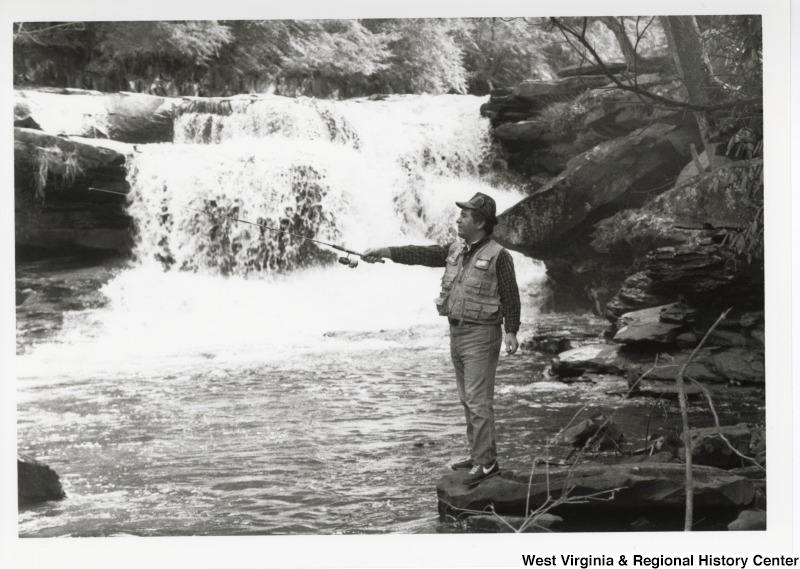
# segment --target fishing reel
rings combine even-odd
[[[358,259],[347,256],[342,256],[344,257],[339,257],[338,262],[350,268],[356,268],[358,265]]]

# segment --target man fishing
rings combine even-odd
[[[363,255],[364,261],[372,263],[388,258],[397,263],[445,268],[440,295],[435,301],[439,314],[447,317],[450,325],[451,358],[455,369],[458,393],[465,412],[467,432],[471,455],[469,459],[450,465],[455,470],[470,469],[463,483],[473,486],[500,472],[497,456],[493,402],[495,378],[501,346],[504,340],[507,353],[514,354],[518,348],[517,332],[520,324],[520,298],[511,254],[490,237],[497,222],[495,200],[479,191],[468,202],[455,202],[461,211],[457,221],[458,235],[462,240],[447,245],[388,247],[367,250]],[[505,338],[500,327],[502,323],[505,329]]]

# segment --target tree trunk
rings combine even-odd
[[[700,38],[700,32],[694,16],[665,16],[660,19],[665,30],[676,66],[689,95],[689,102],[695,104],[706,105],[710,104],[710,89],[713,82],[711,71],[707,65],[708,59],[705,54]],[[707,115],[702,112],[694,112],[709,162],[709,169],[713,170],[715,166],[714,148],[708,137],[709,129]]]
[[[635,48],[628,35],[626,34],[624,24],[621,18],[617,18],[609,16],[605,16],[596,18],[601,22],[614,34],[618,42],[626,62],[629,71],[635,71],[637,64],[637,57]]]

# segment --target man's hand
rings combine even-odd
[[[376,248],[372,249],[369,249],[363,253],[362,259],[368,263],[373,263],[377,262],[382,258],[391,258],[389,248]]]
[[[506,332],[504,340],[506,348],[506,352],[510,355],[514,354],[517,350],[519,346],[518,341],[516,337],[516,333],[512,332]]]

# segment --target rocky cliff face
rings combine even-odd
[[[130,219],[126,213],[124,197],[91,190],[108,190],[125,194],[129,190],[125,169],[127,155],[135,151],[134,143],[172,141],[173,107],[178,103],[173,99],[128,93],[109,94],[73,89],[44,89],[35,91],[16,91],[14,104],[15,214],[15,232],[18,256],[30,254],[54,254],[99,251],[129,252],[132,245]]]
[[[661,108],[636,94],[620,90],[605,75],[589,75],[544,82],[526,81],[512,90],[497,90],[480,111],[492,121],[494,136],[510,169],[527,180],[529,196],[499,216],[495,237],[504,245],[545,261],[552,286],[552,305],[557,310],[589,310],[614,320],[626,312],[682,300],[713,310],[725,306],[754,310],[763,306],[763,266],[745,259],[729,246],[732,232],[747,233],[763,202],[762,160],[757,156],[745,160],[727,144],[720,144],[712,173],[694,150],[703,147],[693,114]],[[636,85],[658,94],[680,99],[682,86],[672,77],[652,73],[636,76]]]

